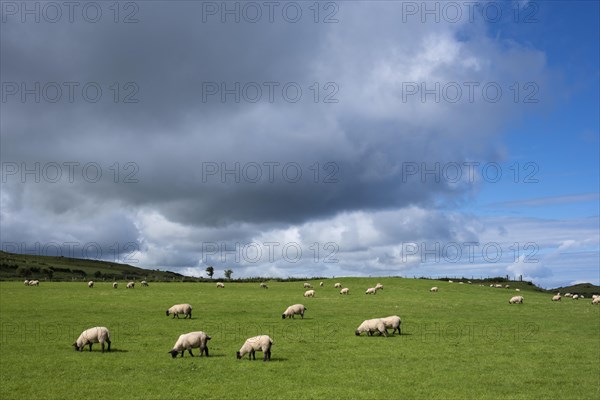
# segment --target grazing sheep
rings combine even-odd
[[[507,283],[505,286],[506,289],[509,289],[510,287],[509,283],[508,285]]]
[[[399,335],[401,335],[401,331],[400,327],[401,323],[401,318],[398,316],[391,316],[383,318],[380,319],[384,322],[386,329],[386,330],[390,328],[393,329],[392,334],[393,335],[397,330]]]
[[[554,295],[551,300],[554,301],[561,301],[561,296],[559,295]]]
[[[373,336],[373,332],[379,332],[380,335],[388,336],[388,333],[385,324],[382,319],[378,318],[363,321],[358,327],[355,331],[355,335],[359,337],[362,332],[367,332],[369,336]]]
[[[514,296],[509,300],[509,304],[523,304],[523,300],[524,300],[523,296]]]
[[[365,294],[369,295],[367,294],[376,294],[377,290],[374,288],[368,288],[365,293]]]
[[[467,281],[468,284],[472,284],[472,282],[471,281]]]
[[[383,285],[379,283],[377,283],[375,287],[376,290],[383,290]]]
[[[592,304],[600,304],[600,296],[598,297],[597,297],[592,300]]]
[[[494,287],[494,284],[490,284],[489,287]]]
[[[180,351],[183,358],[185,350],[188,350],[190,356],[194,356],[191,349],[195,348],[199,348],[200,350],[198,357],[201,357],[203,352],[208,358],[209,357],[207,343],[212,338],[205,333],[205,332],[199,331],[181,334],[172,349],[167,353],[171,354],[172,358],[176,358],[177,355]]]
[[[173,313],[173,320],[175,317],[179,318],[178,314],[185,314],[184,319],[189,317],[191,320],[192,316],[192,307],[191,305],[186,303],[187,304],[178,304],[174,305],[167,310],[166,311],[166,317]]]
[[[502,288],[502,284],[497,284],[496,283],[495,288]]]
[[[142,282],[141,280],[141,284],[143,287],[147,287],[149,286],[147,281],[143,280]]]
[[[320,282],[319,286],[322,287],[324,286],[324,282]]]
[[[126,286],[127,289],[134,288],[135,286],[135,282],[128,282]]]
[[[460,281],[461,282],[457,282],[460,284],[464,284],[464,282]]]
[[[439,287],[435,287],[435,286],[431,288],[430,291],[431,292],[438,292],[439,289],[437,288]]]
[[[29,280],[25,280],[24,283],[25,286],[28,286],[29,284]]]
[[[348,295],[349,293],[349,288],[343,288],[342,290],[341,288],[340,294]]]
[[[269,336],[265,335],[261,335],[247,339],[244,344],[236,354],[237,359],[241,359],[245,354],[249,354],[249,360],[256,359],[255,354],[256,351],[262,351],[264,355],[263,361],[270,361],[271,355],[271,348],[273,344],[273,340]]]
[[[309,283],[304,283],[303,286],[305,288],[313,288],[313,286]]]
[[[261,283],[260,286],[261,287],[259,288],[268,289],[268,285],[265,283]]]
[[[342,286],[343,285],[339,282],[338,282],[334,284],[334,288],[341,288]]]
[[[581,299],[584,299],[586,297],[583,295],[579,295],[580,300]]]
[[[573,300],[578,300],[580,296],[578,294],[574,294],[572,297]]]
[[[88,285],[89,288],[93,288],[94,284],[94,281],[89,281],[87,285]]]
[[[110,339],[110,334],[109,330],[105,327],[94,327],[86,330],[82,332],[78,339],[71,345],[75,347],[75,350],[83,351],[84,346],[89,345],[89,351],[92,352],[92,343],[101,343],[102,352],[104,352],[104,343],[106,342],[108,345],[108,351],[110,351],[111,342]]]
[[[315,291],[313,290],[309,290],[304,293],[304,297],[314,297],[315,295]]]
[[[117,282],[113,282],[112,287],[115,289],[119,288],[118,287],[118,283]]]
[[[572,297],[572,294],[571,293],[567,293],[566,292],[565,297]]]
[[[522,291],[518,288],[516,288],[515,291],[519,292]]]
[[[39,280],[30,280],[28,285],[31,286],[39,286]]]
[[[295,304],[290,306],[284,311],[282,315],[282,319],[290,318],[294,319],[294,315],[298,314],[301,315],[301,316],[303,320],[304,313],[307,309],[304,305],[300,304]]]
[[[225,287],[223,283],[221,282],[217,282],[216,285],[217,288],[223,288]]]
[[[453,281],[452,280],[448,280],[448,283],[453,283]]]
[[[600,298],[600,295],[592,295],[592,299]]]

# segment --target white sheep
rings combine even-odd
[[[304,313],[307,309],[304,305],[300,304],[295,304],[290,306],[284,311],[282,315],[282,319],[290,318],[294,319],[294,315],[298,314],[301,315],[301,316],[303,320]]]
[[[390,328],[393,329],[392,334],[393,335],[397,330],[399,335],[401,335],[401,331],[400,327],[401,323],[401,318],[398,316],[391,316],[383,318],[380,319],[384,322],[386,329],[386,330]]]
[[[592,299],[600,298],[600,295],[592,295]]]
[[[509,283],[508,285],[507,283],[505,286],[506,289],[509,289],[510,287]]]
[[[313,286],[309,283],[304,283],[303,286],[305,288],[313,288]]]
[[[496,283],[495,288],[502,288],[502,284],[497,284]]]
[[[179,318],[178,314],[185,314],[184,319],[189,317],[191,320],[192,316],[192,307],[190,304],[184,303],[186,304],[178,304],[174,305],[167,310],[166,311],[166,317],[173,313],[173,318],[176,318],[175,317]]]
[[[29,280],[25,280],[24,283],[25,286],[28,286],[29,284]]]
[[[373,334],[373,332],[379,332],[380,335],[388,336],[388,333],[385,324],[382,319],[378,318],[363,321],[358,327],[355,331],[355,335],[359,337],[361,333],[367,332],[371,337]]]
[[[347,295],[349,294],[349,288],[344,288],[340,290],[340,294]]]
[[[514,296],[509,300],[509,304],[523,304],[523,300],[524,300],[523,296]]]
[[[304,297],[314,297],[315,295],[315,291],[313,290],[307,290],[306,292],[305,290]]]
[[[571,293],[567,293],[566,292],[565,297],[572,297],[572,294]]]
[[[223,288],[225,287],[223,283],[221,282],[217,282],[216,285],[217,288]]]
[[[561,301],[561,296],[559,295],[554,295],[551,300],[554,301]]]
[[[381,283],[377,283],[375,287],[376,290],[383,290],[383,285]]]
[[[365,293],[365,294],[369,295],[367,294],[376,294],[377,290],[374,288],[368,288]]]
[[[319,285],[321,287],[325,286],[324,285],[324,282],[321,281]]]
[[[84,346],[89,345],[89,351],[92,352],[92,343],[101,343],[102,352],[104,352],[105,342],[108,344],[108,351],[110,351],[111,342],[110,339],[110,334],[109,330],[105,327],[94,327],[86,330],[82,332],[77,340],[71,345],[75,347],[75,350],[83,351]]]
[[[261,287],[259,288],[268,289],[268,285],[265,283],[261,283],[260,286]]]
[[[147,287],[149,286],[147,281],[143,280],[142,282],[141,280],[141,284],[143,287]]]
[[[572,297],[573,300],[578,300],[580,296],[578,294],[574,294]]]
[[[435,286],[431,288],[430,291],[431,292],[438,292],[439,288]]]
[[[453,281],[452,280],[448,280],[448,283],[453,283]]]
[[[89,281],[87,285],[88,285],[89,288],[93,288],[94,284],[94,281]]]
[[[522,291],[518,288],[516,288],[515,291],[519,292]]]
[[[199,348],[200,350],[198,357],[201,357],[203,352],[208,358],[209,357],[207,343],[212,338],[202,331],[197,331],[180,335],[178,339],[173,347],[169,352],[174,359],[180,351],[183,358],[185,350],[188,350],[189,354],[193,357],[192,348]]]
[[[118,287],[118,283],[117,282],[113,282],[112,287],[115,289],[119,288]]]
[[[592,304],[600,304],[600,296],[598,297],[597,297],[592,300]]]
[[[131,281],[132,282],[128,282],[126,286],[127,289],[134,288],[135,286],[135,282]]]
[[[342,284],[338,282],[334,284],[334,288],[341,288],[342,286]]]
[[[255,354],[256,351],[262,351],[264,355],[263,361],[270,361],[271,355],[271,348],[274,342],[269,336],[265,335],[261,335],[247,339],[244,344],[236,354],[237,359],[241,359],[245,354],[249,354],[249,360],[256,359]]]
[[[39,286],[39,280],[30,280],[29,282],[29,286]]]

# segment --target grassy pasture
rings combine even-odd
[[[155,399],[227,398],[398,398],[419,399],[440,398],[537,399],[544,398],[577,399],[600,398],[600,306],[591,306],[591,299],[550,302],[551,295],[523,290],[525,305],[508,305],[508,299],[515,294],[515,290],[397,278],[342,278],[326,281],[322,289],[315,281],[316,298],[303,298],[302,282],[269,282],[269,290],[260,289],[258,283],[226,283],[226,289],[217,289],[213,283],[150,283],[150,287],[127,290],[123,281],[115,291],[109,282],[99,282],[90,290],[85,283],[41,283],[39,287],[27,287],[17,282],[0,282],[0,399],[38,399],[124,398]],[[209,344],[210,358],[172,358],[168,353],[180,334],[201,329],[213,337]],[[356,337],[353,330],[365,319],[397,314],[403,319],[403,335],[390,337]],[[102,354],[97,343],[91,352],[75,352],[71,345],[83,329],[102,324],[111,330],[113,351]],[[235,354],[247,337],[268,333],[274,340],[271,363],[262,363],[262,353],[257,353],[257,361],[237,360]],[[194,307],[192,320],[174,320],[164,315],[168,306],[186,301]],[[282,320],[281,315],[287,306],[302,302],[308,309],[304,319]],[[384,290],[367,297],[363,291],[377,282],[384,283]],[[332,286],[337,280],[350,289],[350,296],[343,296]],[[440,287],[439,293],[428,292],[432,285]]]

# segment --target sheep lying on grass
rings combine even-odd
[[[304,313],[307,309],[304,305],[300,304],[295,304],[288,307],[287,308],[282,315],[282,319],[290,318],[294,319],[294,315],[299,314],[303,318]]]
[[[189,317],[191,320],[192,316],[192,307],[191,305],[186,303],[187,304],[178,304],[174,305],[167,310],[166,311],[166,317],[173,313],[173,320],[175,317],[179,318],[178,314],[185,314],[184,319]]]
[[[256,351],[262,351],[264,355],[263,361],[270,361],[271,355],[271,348],[273,344],[273,340],[269,336],[265,335],[261,335],[247,339],[244,344],[236,354],[237,359],[241,359],[245,354],[249,354],[249,359],[256,359],[255,354]]]
[[[367,332],[369,336],[373,336],[373,332],[379,332],[379,334],[387,337],[388,333],[385,324],[383,320],[379,318],[375,318],[377,319],[372,319],[363,321],[355,331],[355,335],[359,337],[361,333]]]
[[[103,353],[105,347],[104,345],[105,341],[108,345],[108,351],[110,351],[111,342],[110,339],[110,334],[109,330],[105,327],[94,327],[86,330],[82,332],[77,340],[71,345],[75,347],[75,350],[82,351],[85,345],[89,345],[89,351],[92,352],[92,343],[100,343]]]
[[[180,351],[183,358],[186,349],[192,357],[194,356],[192,352],[192,348],[199,348],[200,350],[198,357],[201,357],[203,352],[207,357],[209,356],[208,351],[207,342],[212,338],[204,332],[200,331],[196,331],[180,335],[178,339],[173,347],[169,352],[174,359]]]

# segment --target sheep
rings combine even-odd
[[[505,286],[506,289],[509,289],[510,287],[509,283],[508,285],[507,283]]]
[[[472,284],[472,282],[471,281],[467,281],[468,284]]]
[[[25,280],[24,283],[25,286],[28,286],[29,284],[29,280]]]
[[[516,288],[515,291],[519,292],[522,291],[518,288]]]
[[[143,280],[142,282],[141,280],[141,284],[143,287],[147,287],[149,286],[147,281]]]
[[[579,295],[580,300],[581,299],[584,299],[586,297],[583,295]]]
[[[524,300],[523,296],[514,296],[509,300],[509,304],[523,304],[523,300]]]
[[[324,286],[324,282],[320,282],[319,286],[322,287]]]
[[[268,285],[265,283],[261,283],[260,286],[261,287],[259,288],[268,289]]]
[[[384,323],[387,331],[388,327],[389,328],[393,329],[392,334],[393,335],[397,329],[399,335],[401,335],[401,331],[400,327],[401,323],[401,318],[398,316],[388,316],[390,317],[381,318],[381,319]]]
[[[573,300],[578,300],[580,296],[578,294],[574,294],[572,297]]]
[[[502,284],[495,284],[495,288],[502,288]]]
[[[313,287],[309,282],[308,284],[307,282],[303,284],[303,287],[306,288],[313,288]]]
[[[439,288],[438,290],[438,287],[435,286],[431,288],[430,291],[431,292],[438,292]]]
[[[28,285],[31,286],[39,286],[39,280],[30,280]]]
[[[341,288],[340,294],[348,295],[349,293],[349,288],[343,288],[342,290]]]
[[[494,287],[494,284],[490,284],[489,287]]]
[[[304,297],[314,297],[315,295],[315,291],[313,290],[309,290],[304,293]]]
[[[113,282],[112,287],[115,289],[119,288],[118,287],[118,283],[117,282]]]
[[[217,288],[223,288],[225,287],[223,283],[221,282],[217,282],[216,285]]]
[[[208,340],[212,338],[202,331],[196,331],[180,335],[178,339],[172,349],[167,353],[171,354],[172,358],[176,358],[177,354],[181,351],[181,357],[183,357],[186,349],[189,353],[193,358],[192,348],[199,348],[200,350],[198,357],[201,357],[203,352],[207,358],[209,356],[207,344]]]
[[[237,359],[241,359],[245,354],[249,354],[249,360],[256,359],[255,354],[256,351],[262,351],[264,355],[263,361],[270,361],[271,355],[271,348],[274,342],[269,336],[265,335],[261,335],[253,337],[247,339],[244,344],[236,354]]]
[[[135,282],[128,282],[126,286],[127,289],[134,288],[135,284]]]
[[[88,285],[89,288],[93,288],[94,284],[94,281],[89,281],[87,285]]]
[[[551,300],[554,301],[561,301],[561,296],[559,295],[554,295]]]
[[[189,317],[191,320],[192,316],[192,307],[191,305],[186,303],[187,304],[178,304],[174,305],[167,310],[166,311],[166,317],[173,313],[173,320],[175,317],[179,318],[178,314],[185,314],[184,319]]]
[[[596,297],[592,300],[592,304],[600,304],[600,296]]]
[[[463,284],[465,283],[461,281],[459,282],[458,283],[462,285]]]
[[[297,314],[301,315],[301,316],[303,320],[304,313],[307,309],[304,305],[300,304],[295,304],[290,306],[284,311],[282,315],[282,319],[290,318],[294,319],[294,315]]]
[[[110,351],[111,342],[110,339],[110,334],[109,330],[105,327],[94,327],[86,330],[82,332],[77,340],[71,345],[75,347],[75,351],[83,351],[84,346],[89,345],[89,351],[92,352],[92,343],[101,343],[102,352],[104,352],[105,342],[108,344],[108,351]]]
[[[566,292],[565,297],[572,297],[572,294],[571,293],[567,293]]]
[[[600,298],[600,295],[592,295],[592,299]]]
[[[385,324],[382,319],[378,318],[363,321],[358,327],[355,331],[355,335],[359,337],[362,332],[367,332],[369,336],[372,336],[374,332],[378,331],[380,335],[388,336],[388,333]]]
[[[374,288],[368,288],[365,293],[365,294],[369,295],[367,294],[376,294],[377,290]]]
[[[453,283],[453,281],[452,280],[448,280],[448,283]]]
[[[377,283],[375,287],[376,290],[383,290],[383,285],[379,283]]]
[[[341,288],[342,286],[342,284],[338,282],[334,284],[334,288]]]

